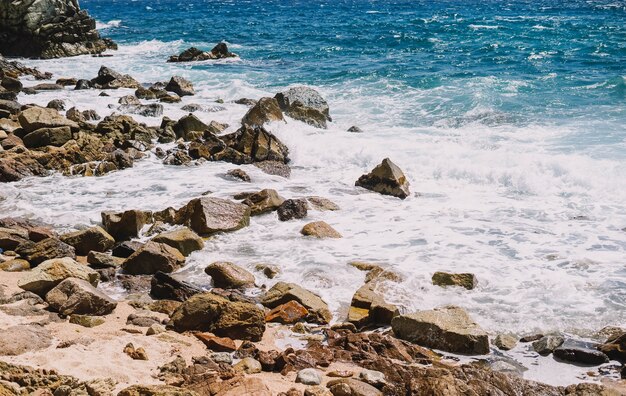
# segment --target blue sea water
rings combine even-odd
[[[448,125],[459,126],[476,121],[489,125],[514,124],[571,125],[573,131],[553,142],[555,150],[588,152],[592,155],[625,158],[626,116],[626,4],[616,0],[521,0],[367,1],[363,0],[301,1],[265,1],[83,0],[82,5],[100,21],[122,21],[102,32],[121,44],[132,44],[152,40],[175,43],[176,50],[192,44],[205,48],[223,40],[234,45],[244,61],[220,70],[226,78],[244,78],[250,84],[269,89],[300,83],[316,86],[357,87],[360,95],[388,96],[400,91],[420,91],[422,99],[397,104],[393,121],[395,125],[410,126]],[[211,69],[211,65],[197,65],[194,69]]]

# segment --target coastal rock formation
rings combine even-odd
[[[191,47],[178,55],[171,56],[167,62],[180,62],[199,61],[220,59],[237,57],[237,55],[229,51],[227,45],[223,42],[217,44],[212,50],[208,52],[197,49],[199,48]]]
[[[302,86],[290,88],[286,91],[276,94],[275,97],[280,107],[286,114],[292,118],[309,124],[318,128],[327,128],[327,122],[332,120],[329,114],[329,106],[325,99],[314,89]]]
[[[110,40],[102,39],[96,29],[96,22],[84,10],[80,10],[77,0],[26,0],[24,1],[6,1],[0,2],[0,52],[6,56],[37,58],[55,58],[73,56],[85,54],[100,54],[108,48],[116,48]]]
[[[409,196],[409,183],[401,169],[388,158],[386,158],[368,174],[363,175],[356,181],[355,185],[385,195],[389,195],[404,199]]]
[[[489,344],[488,335],[470,317],[464,310],[458,307],[449,306],[428,311],[421,311],[411,314],[398,316],[393,319],[391,323],[394,334],[400,338],[425,346],[455,353],[476,354],[485,354],[489,352]]]

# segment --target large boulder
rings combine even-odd
[[[270,189],[264,189],[259,192],[248,195],[242,203],[250,207],[252,216],[257,215],[277,210],[285,200],[280,196],[276,190]]]
[[[208,197],[203,197],[192,200],[184,207],[179,210],[180,218],[182,222],[200,235],[210,235],[219,232],[224,232],[235,231],[249,225],[250,214],[250,210],[249,206],[218,198]]]
[[[78,255],[88,255],[91,251],[100,252],[104,252],[112,248],[115,243],[114,238],[102,228],[98,226],[93,227],[65,234],[60,236],[60,240],[74,247]]]
[[[44,262],[34,269],[24,275],[18,283],[18,286],[24,290],[32,292],[43,297],[51,290],[67,278],[75,278],[84,280],[97,287],[99,276],[97,272],[85,265],[78,263],[70,258],[62,258],[49,260]]]
[[[102,39],[96,29],[96,22],[83,9],[81,11],[77,0],[39,0],[37,1],[6,1],[0,2],[0,52],[6,56],[38,58],[55,58],[88,54],[98,54],[103,52],[108,48],[115,48],[114,44],[109,40]]]
[[[382,163],[377,166],[368,174],[364,174],[356,181],[355,185],[385,195],[389,195],[404,199],[410,195],[409,183],[401,169],[394,164],[389,158],[385,158]]]
[[[178,76],[173,76],[167,85],[166,84],[165,90],[173,92],[180,96],[190,96],[195,95],[195,91],[192,83],[188,80],[182,77]]]
[[[182,117],[173,125],[173,129],[175,133],[177,138],[182,138],[185,140],[190,140],[193,135],[193,132],[197,132],[202,136],[204,131],[208,130],[209,126],[203,122],[193,114],[191,114]]]
[[[478,355],[489,353],[489,342],[487,333],[477,324],[470,317],[462,308],[449,306],[432,310],[422,311],[411,314],[396,316],[391,323],[393,331],[397,337],[420,345],[455,353]]]
[[[618,361],[622,363],[626,363],[626,332],[619,331],[613,335],[608,338],[606,342],[598,347],[599,350],[604,353],[610,358]]]
[[[91,80],[91,85],[96,88],[106,89],[130,88],[135,89],[140,87],[140,85],[134,78],[129,75],[125,75],[115,71],[105,66],[103,66],[99,69],[97,77]]]
[[[170,273],[182,267],[185,262],[184,256],[176,249],[164,243],[148,242],[137,251],[127,258],[122,267],[125,272],[132,275],[150,274],[154,274],[159,271],[167,273]]]
[[[135,210],[129,210],[121,213],[111,212],[109,211],[101,213],[102,221],[105,230],[118,241],[121,241],[133,238],[138,236],[141,229],[152,220],[152,216],[151,212]]]
[[[153,242],[162,243],[166,244],[180,251],[185,256],[191,255],[190,254],[195,251],[200,250],[204,247],[204,240],[194,232],[188,228],[184,227],[184,228],[166,232],[159,234],[152,239]]]
[[[329,225],[325,222],[321,221],[317,221],[306,224],[301,230],[301,234],[305,236],[309,236],[322,239],[323,238],[342,238],[342,235]]]
[[[207,331],[221,337],[225,336],[238,339],[260,341],[265,330],[264,313],[262,309],[253,304],[239,301],[231,301],[221,296],[211,293],[201,293],[193,296],[183,303],[171,316],[171,326],[178,331]]]
[[[98,290],[88,282],[82,279],[68,278],[55,287],[46,294],[45,299],[51,308],[63,315],[70,315],[74,314],[85,315],[106,315],[112,312],[118,304],[115,301],[102,292]]]
[[[210,276],[213,280],[214,287],[230,289],[228,288],[244,288],[253,287],[255,283],[254,275],[241,267],[229,262],[215,262],[205,268],[205,273]]]
[[[244,125],[240,129],[233,133],[221,137],[221,140],[229,147],[247,156],[252,162],[269,161],[276,161],[284,163],[290,162],[288,156],[289,152],[288,148],[274,135],[262,127],[252,127]],[[217,159],[220,159],[218,155]]]
[[[164,299],[184,302],[185,301],[194,295],[202,292],[203,290],[189,283],[177,279],[171,275],[159,271],[154,274],[151,281],[151,287],[150,294],[153,298],[160,299]]]
[[[79,128],[77,123],[66,118],[53,109],[46,108],[35,106],[33,106],[21,112],[18,117],[20,124],[24,130],[24,132],[28,134],[42,128],[51,128],[68,127],[72,130],[78,130]]]
[[[327,128],[327,121],[331,121],[328,104],[324,98],[314,89],[302,86],[290,88],[286,91],[278,93],[275,97],[280,107],[286,114],[292,118],[305,122],[318,128]]]
[[[54,238],[47,238],[38,242],[25,242],[17,247],[16,252],[23,258],[28,261],[34,266],[38,265],[49,259],[68,257],[72,259],[76,257],[74,248],[58,239]]]
[[[242,124],[252,127],[262,126],[266,123],[274,121],[280,121],[284,120],[283,114],[276,99],[266,97],[260,99],[244,116],[242,120]]]
[[[52,128],[41,128],[27,134],[23,139],[24,145],[29,148],[36,148],[46,146],[53,146],[60,147],[72,139],[72,134],[70,128],[66,126],[62,127]]]
[[[296,301],[307,309],[310,314],[309,320],[322,324],[326,324],[331,321],[332,315],[326,303],[317,295],[293,283],[278,282],[269,290],[263,295],[261,301],[263,305],[269,308],[274,308],[291,301]]]

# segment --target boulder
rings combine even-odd
[[[191,201],[179,211],[182,223],[188,226],[200,235],[211,235],[220,232],[228,232],[238,230],[249,225],[250,213],[250,208],[249,206],[218,198],[208,197],[202,197]]]
[[[0,52],[6,56],[15,57],[42,58],[47,59],[89,54],[100,54],[108,48],[115,48],[115,44],[109,40],[101,38],[96,28],[96,21],[90,17],[86,11],[80,9],[78,1],[72,0],[41,0],[37,1],[14,1],[0,2]]]
[[[66,109],[66,105],[64,101],[59,99],[54,99],[50,101],[46,106],[48,108],[54,109],[58,111],[62,111]]]
[[[391,304],[386,303],[382,295],[375,291],[375,282],[370,282],[360,287],[353,296],[348,314],[348,322],[352,323],[358,327],[362,327],[370,324],[389,325],[392,319],[399,314],[398,308]]]
[[[0,79],[0,85],[8,91],[13,92],[19,93],[22,89],[23,85],[19,79],[7,76],[4,76],[4,77]]]
[[[178,76],[173,76],[167,85],[166,84],[165,90],[170,91],[175,93],[181,97],[186,96],[190,96],[195,95],[195,91],[192,83],[188,80],[182,77]]]
[[[325,222],[321,221],[317,221],[306,224],[301,230],[301,234],[306,236],[310,236],[318,238],[342,238],[342,235]]]
[[[308,212],[308,205],[306,200],[302,199],[287,199],[278,207],[277,211],[279,220],[282,221],[288,221],[292,219],[301,219],[306,217]]]
[[[227,289],[236,288],[245,288],[254,287],[255,281],[254,275],[243,268],[229,262],[215,262],[205,268],[205,273],[212,278],[214,287]]]
[[[99,279],[98,273],[85,265],[78,263],[70,258],[62,258],[58,259],[52,259],[44,262],[34,269],[24,275],[18,283],[18,286],[24,290],[32,292],[42,297],[67,278],[75,278],[87,281],[93,286],[97,286]]]
[[[261,372],[262,368],[261,363],[257,360],[251,357],[246,357],[232,367],[237,372],[242,372],[248,374],[256,374]]]
[[[89,266],[95,269],[106,269],[110,268],[115,269],[120,268],[124,261],[124,258],[117,257],[104,253],[96,251],[90,251],[87,256],[87,262]]]
[[[7,251],[13,251],[20,245],[28,242],[28,233],[24,230],[20,230],[9,228],[4,228],[0,227],[0,249]]]
[[[564,338],[558,335],[549,335],[544,337],[532,343],[532,347],[537,353],[543,356],[547,356],[564,343]]]
[[[511,349],[515,348],[518,339],[510,335],[504,334],[500,334],[498,335],[497,335],[494,341],[494,345],[499,349],[505,351],[511,350]]]
[[[163,115],[164,108],[163,105],[156,103],[152,103],[148,104],[125,104],[118,107],[118,111],[125,113],[134,114],[146,117],[159,117]]]
[[[622,329],[618,329],[613,335],[608,338],[606,342],[598,347],[599,350],[607,355],[610,359],[618,361],[622,363],[626,363],[626,333]]]
[[[180,62],[199,61],[219,59],[237,57],[237,55],[228,51],[226,43],[219,43],[209,52],[203,51],[198,49],[194,47],[191,47],[178,55],[172,56],[169,58],[168,62]]]
[[[305,385],[319,385],[322,381],[322,377],[321,373],[317,370],[313,368],[308,368],[300,370],[297,374],[296,379],[296,383],[301,383]]]
[[[77,123],[66,118],[59,114],[57,110],[34,106],[21,112],[18,117],[21,126],[27,134],[42,128],[53,128],[68,127],[72,130],[76,130],[80,129]]]
[[[193,132],[197,132],[201,135],[210,127],[203,122],[194,115],[190,114],[181,118],[174,124],[173,129],[177,137],[186,140],[191,140]]]
[[[356,181],[355,185],[385,195],[389,195],[404,199],[410,195],[409,183],[401,169],[387,158],[386,158],[368,174],[364,174]]]
[[[332,380],[327,383],[327,386],[333,395],[338,396],[383,396],[382,392],[373,386],[358,380],[350,378],[343,378],[341,379]]]
[[[295,300],[291,300],[284,304],[279,305],[270,311],[265,317],[266,322],[276,322],[284,324],[292,324],[301,321],[308,317],[309,313],[307,309]]]
[[[113,70],[105,66],[103,66],[99,69],[97,77],[91,80],[91,86],[102,89],[109,89],[128,88],[135,89],[140,87],[140,85],[134,78],[129,75],[124,75]]]
[[[47,293],[45,299],[51,308],[63,315],[70,315],[74,314],[83,315],[106,315],[112,312],[116,308],[117,304],[115,301],[102,292],[98,290],[88,282],[82,279],[68,278],[59,284]]]
[[[65,234],[60,236],[60,240],[74,247],[78,255],[87,255],[92,251],[99,252],[103,252],[112,248],[115,243],[113,237],[102,228],[98,226],[93,227]]]
[[[153,274],[159,271],[167,273],[170,273],[182,267],[185,262],[184,256],[176,249],[163,243],[152,242],[148,242],[137,251],[127,258],[122,267],[125,272],[132,275]]]
[[[280,205],[284,202],[284,198],[279,195],[276,190],[270,189],[265,189],[256,193],[250,194],[246,198],[242,203],[250,207],[251,215],[257,215],[265,213],[272,211],[277,210]]]
[[[31,269],[30,263],[28,261],[20,259],[11,259],[0,263],[0,271],[9,272],[20,272],[27,271]]]
[[[241,123],[250,127],[260,127],[267,123],[275,121],[282,121],[284,118],[281,110],[276,99],[266,97],[259,100],[244,116]]]
[[[225,336],[233,338],[255,341],[260,341],[265,330],[264,311],[253,304],[239,301],[231,301],[221,296],[211,293],[201,293],[193,296],[184,302],[171,316],[171,326],[178,331],[207,331],[221,337]]]
[[[300,86],[291,88],[286,91],[278,93],[275,97],[281,109],[289,116],[294,119],[305,122],[318,128],[327,128],[327,121],[331,121],[328,104],[320,94],[316,90],[306,87]]]
[[[108,211],[101,214],[103,226],[106,231],[118,241],[121,241],[137,237],[140,231],[144,226],[152,221],[152,216],[151,212],[135,210],[129,210],[121,213],[117,213]]]
[[[54,238],[47,238],[37,242],[26,242],[20,245],[16,248],[16,252],[24,259],[30,262],[34,267],[45,261],[50,259],[68,257],[72,259],[76,257],[74,248],[58,239]]]
[[[474,289],[477,283],[475,275],[471,273],[455,273],[439,272],[439,271],[434,273],[432,277],[432,281],[433,285],[444,287],[449,286],[458,286],[470,290]]]
[[[150,294],[153,298],[171,300],[183,302],[185,301],[194,295],[202,292],[203,290],[185,281],[181,281],[170,275],[163,272],[156,272],[152,278]]]
[[[152,239],[153,242],[162,243],[166,244],[179,250],[185,257],[195,251],[200,250],[204,247],[204,241],[194,232],[187,227],[162,233],[159,234]]]
[[[143,246],[144,244],[140,242],[136,241],[126,241],[118,244],[113,247],[112,251],[112,255],[119,258],[127,258],[129,257]]]
[[[252,162],[268,161],[276,161],[284,163],[290,162],[288,156],[289,152],[288,148],[273,134],[262,127],[251,127],[244,124],[240,129],[233,133],[227,135],[221,136],[221,140],[229,147],[241,153],[250,158]]]
[[[293,283],[278,282],[262,296],[261,303],[268,308],[275,308],[290,301],[296,301],[308,310],[310,315],[307,319],[308,320],[322,324],[327,324],[332,320],[332,315],[326,303],[317,295]]]
[[[399,338],[424,346],[454,353],[459,353],[473,355],[489,354],[489,342],[487,333],[479,327],[461,307],[448,306],[426,311],[420,311],[412,314],[396,316],[391,323],[394,334]]]
[[[571,344],[567,342],[552,351],[555,358],[564,362],[583,365],[594,366],[600,365],[609,362],[609,357],[605,354],[603,352],[580,345]]]

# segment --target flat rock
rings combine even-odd
[[[204,247],[204,240],[187,227],[162,233],[156,236],[151,240],[154,242],[163,243],[177,249],[186,257],[195,251],[200,250]]]
[[[477,282],[475,275],[471,273],[455,273],[439,272],[439,271],[434,273],[432,277],[432,281],[433,285],[444,287],[451,286],[458,286],[470,290],[475,289]]]
[[[426,311],[420,311],[412,314],[396,316],[391,322],[392,328],[397,337],[423,346],[455,353],[478,355],[489,353],[489,342],[487,333],[479,327],[462,308],[449,306]]]
[[[73,130],[79,130],[79,125],[75,122],[70,120],[59,114],[57,110],[34,106],[21,112],[18,117],[20,124],[26,133],[30,133],[41,128],[49,128],[68,127]]]
[[[25,273],[18,283],[18,286],[24,290],[32,292],[42,297],[67,278],[75,278],[84,280],[88,282],[93,286],[97,286],[99,278],[98,273],[85,265],[81,264],[70,258],[62,258],[58,259],[52,259],[44,262],[34,269],[29,272]]]
[[[72,134],[70,128],[66,126],[51,128],[40,128],[25,135],[22,140],[25,146],[29,148],[37,148],[47,146],[53,146],[60,147],[72,139]]]
[[[16,252],[24,259],[30,262],[34,267],[48,260],[56,258],[65,258],[63,257],[76,258],[75,249],[71,246],[55,238],[47,238],[35,243],[31,242],[24,243],[17,247]]]
[[[51,344],[52,336],[48,330],[42,327],[36,326],[15,326],[0,330],[0,355],[9,356],[15,356],[30,352],[48,348]]]
[[[382,163],[375,167],[370,173],[363,175],[356,181],[355,185],[385,195],[389,195],[404,199],[410,195],[409,187],[409,183],[401,169],[388,158],[385,158]]]
[[[87,262],[89,266],[95,269],[104,269],[111,268],[115,269],[121,267],[125,260],[122,258],[110,255],[109,254],[96,251],[90,251],[87,256]]]
[[[554,357],[562,361],[575,364],[594,366],[600,365],[609,362],[609,357],[601,351],[581,346],[571,345],[566,343],[553,350]]]

